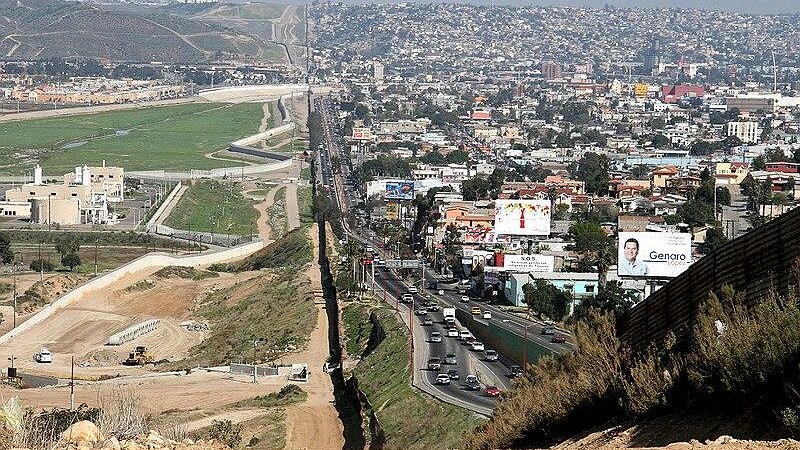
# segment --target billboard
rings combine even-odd
[[[551,205],[549,200],[495,200],[495,231],[497,234],[516,235],[526,235],[531,236],[535,235],[546,236],[550,234],[551,212]]]
[[[463,243],[485,243],[489,244],[494,243],[507,243],[511,241],[509,237],[498,236],[493,227],[466,227],[464,231]]]
[[[691,265],[691,234],[683,233],[631,232],[633,233],[620,232],[619,236],[618,257],[618,275],[623,276],[663,278],[674,278]]]
[[[385,198],[388,199],[411,200],[414,198],[414,181],[402,181],[398,182],[390,181],[386,182]]]
[[[532,255],[511,255],[507,254],[503,257],[504,263],[503,267],[505,271],[511,271],[524,273],[531,272],[554,272],[554,263],[555,257],[552,255],[530,254]]]

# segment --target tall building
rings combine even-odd
[[[654,70],[658,67],[661,60],[661,47],[660,43],[657,39],[653,39],[650,44],[650,46],[644,55],[643,62],[645,73],[652,74]]]
[[[373,62],[373,78],[375,82],[380,82],[384,81],[384,65],[381,63],[377,61]]]
[[[553,62],[543,62],[541,69],[543,75],[545,79],[549,80],[558,79],[562,77],[562,72],[561,65],[557,63]]]
[[[727,132],[728,136],[735,136],[745,143],[749,143],[753,144],[759,142],[761,131],[758,123],[756,122],[746,121],[748,122],[729,122],[727,125]]]

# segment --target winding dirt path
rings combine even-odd
[[[265,246],[273,242],[271,238],[271,227],[268,220],[269,208],[273,205],[277,191],[281,187],[278,185],[270,188],[269,192],[268,192],[264,201],[255,205],[255,208],[259,214],[257,221],[257,226],[260,237],[264,243]]]
[[[192,421],[185,424],[186,431],[191,432],[210,426],[214,420],[229,420],[235,424],[249,420],[265,414],[265,410],[253,409],[248,409],[242,410],[229,411],[217,414]]]
[[[291,406],[286,411],[286,450],[310,449],[339,449],[344,446],[343,427],[333,403],[334,402],[333,387],[329,376],[320,370],[328,357],[328,323],[321,291],[321,272],[317,262],[319,253],[318,227],[315,223],[308,231],[313,244],[314,258],[306,272],[311,282],[312,289],[315,293],[315,301],[317,308],[317,325],[311,336],[307,350],[292,357],[293,362],[307,362],[311,371],[309,382],[301,386],[309,395],[304,403]]]

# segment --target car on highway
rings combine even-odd
[[[492,315],[491,312],[487,310],[488,311],[484,311],[482,315],[482,318],[486,320],[490,320],[492,319]]]
[[[552,326],[547,326],[547,325],[541,328],[541,334],[544,335],[551,335],[555,334],[555,328]]]
[[[470,300],[469,296],[464,295],[460,297],[460,300],[462,303],[466,303],[470,301]]]
[[[475,342],[475,338],[471,336],[464,338],[463,341],[464,344],[471,347],[472,343]]]
[[[465,389],[468,390],[476,391],[480,390],[480,384],[478,379],[477,376],[470,374],[465,377]]]
[[[498,353],[494,350],[490,349],[486,349],[484,354],[486,362],[487,361],[497,361],[498,359]]]
[[[427,307],[427,310],[430,312],[436,312],[440,310],[441,308],[438,304],[434,302],[430,302]]]
[[[413,294],[418,293],[418,290],[416,286],[412,285],[408,287],[408,292],[412,293]]]
[[[483,343],[478,341],[474,341],[471,345],[471,350],[474,351],[484,351],[485,349],[485,347]]]
[[[511,366],[510,367],[510,371],[508,376],[511,378],[515,378],[523,373],[522,368],[518,365],[513,365]]]
[[[426,315],[427,315],[428,311],[427,308],[422,307],[418,307],[415,312],[416,315],[421,315],[419,316]]]
[[[562,343],[560,344],[566,343],[566,337],[563,335],[553,335],[551,339],[551,342],[554,343]]]
[[[460,377],[459,371],[455,369],[452,369],[448,371],[448,376],[449,376],[451,380],[458,380]]]
[[[408,293],[404,293],[401,298],[401,302],[404,303],[410,303],[413,301],[413,297],[412,294]]]
[[[500,389],[495,386],[488,386],[484,391],[485,395],[489,397],[498,397],[501,393]]]
[[[427,362],[427,366],[428,370],[440,370],[441,366],[441,359],[437,357],[431,357],[433,358],[429,358]]]
[[[459,336],[459,331],[455,328],[449,328],[447,332],[447,336],[449,337],[453,337],[458,338]]]
[[[440,373],[439,375],[438,373],[436,380],[436,384],[445,385],[449,385],[450,383],[450,378],[448,374],[446,373]]]
[[[455,354],[449,353],[450,354],[446,354],[445,358],[444,363],[450,365],[456,365],[457,363],[457,357]]]
[[[438,343],[442,342],[442,338],[441,333],[435,331],[431,333],[430,338],[430,342],[434,343]]]
[[[429,317],[424,317],[422,320],[422,325],[425,326],[429,326],[433,325],[433,320]]]
[[[475,315],[479,315],[481,314],[481,310],[480,307],[476,306],[473,306],[471,309],[471,314]]]
[[[459,331],[459,338],[463,340],[470,337],[473,337],[470,331],[468,330],[463,330]]]

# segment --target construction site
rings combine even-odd
[[[321,370],[328,356],[327,327],[321,296],[320,273],[316,260],[317,248],[316,225],[301,222],[301,202],[310,208],[310,200],[299,199],[302,186],[300,160],[294,160],[269,172],[249,175],[238,186],[244,196],[254,199],[259,239],[224,249],[213,245],[200,253],[183,254],[149,253],[118,268],[75,286],[64,287],[48,306],[15,317],[12,325],[13,310],[3,306],[4,321],[0,326],[0,354],[8,358],[9,377],[0,389],[2,397],[18,396],[25,407],[46,408],[103,404],[103,398],[116,392],[134,393],[149,416],[168,412],[173,419],[184,423],[189,431],[202,429],[219,417],[236,423],[254,420],[267,414],[262,408],[230,408],[233,403],[278,392],[290,383],[299,383],[309,399],[294,407],[288,408],[285,415],[286,448],[341,446],[340,422],[331,403],[333,395],[329,377]],[[287,272],[284,268],[239,271],[209,270],[240,261],[268,247],[289,232],[299,228],[312,248],[309,264],[287,271],[292,279],[285,287],[313,314],[305,314],[301,325],[284,333],[303,333],[270,357],[259,348],[259,357],[254,362],[247,353],[208,355],[219,336],[232,330],[221,330],[205,312],[219,304],[232,311],[259,295],[269,284]],[[281,190],[282,233],[272,233],[277,191]],[[20,290],[48,281],[27,273],[14,280]],[[326,433],[309,437],[300,431],[319,421],[330,422]],[[165,205],[159,210],[168,214],[175,205]]]

